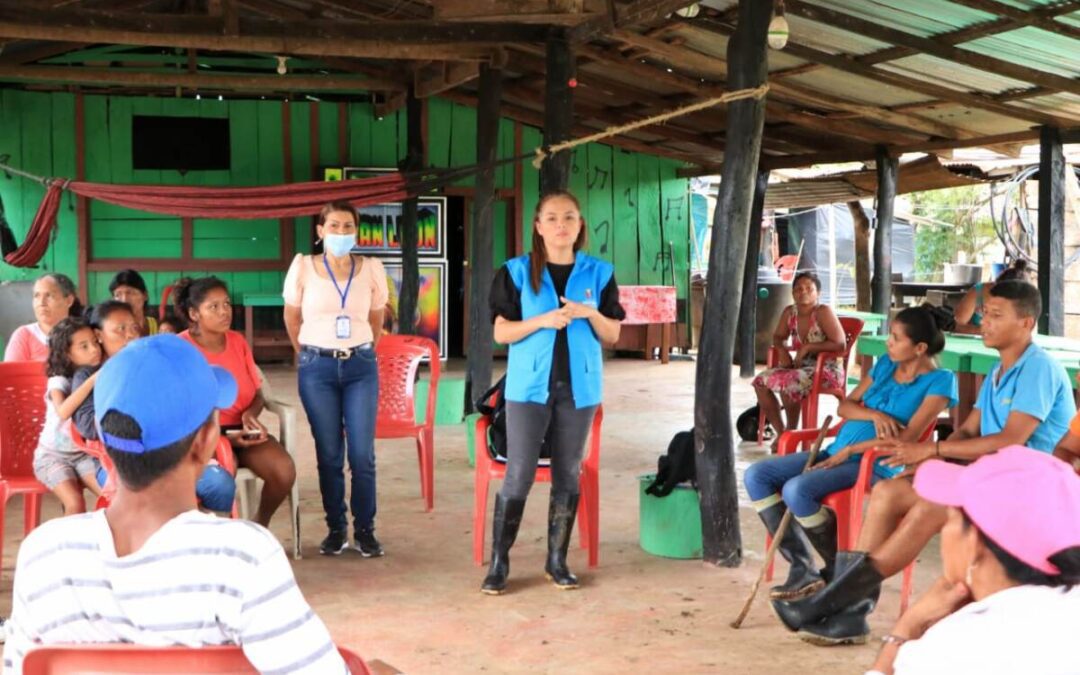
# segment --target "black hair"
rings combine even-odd
[[[84,310],[83,306],[77,294],[77,290],[75,285],[71,278],[62,273],[54,272],[48,272],[38,277],[37,281],[48,278],[58,285],[62,293],[66,297],[73,297],[74,299],[69,311],[69,317],[78,317],[82,315]]]
[[[792,281],[792,286],[798,283],[802,278],[810,279],[820,293],[822,288],[822,284],[818,275],[810,271],[802,271],[795,275]]]
[[[111,447],[105,442],[106,449],[115,466],[119,478],[125,486],[134,491],[142,490],[173,470],[190,451],[195,435],[210,420],[210,416],[195,431],[167,446],[140,453],[125,452]],[[103,417],[100,423],[103,432],[115,437],[131,440],[142,440],[142,430],[137,421],[128,415],[111,409]]]
[[[110,282],[108,287],[111,295],[120,286],[128,286],[141,291],[144,295],[148,295],[147,287],[143,278],[135,269],[125,269],[117,273]]]
[[[196,309],[202,303],[209,292],[215,289],[223,289],[227,294],[228,288],[224,281],[214,276],[195,279],[185,277],[176,281],[174,285],[173,294],[175,301],[176,312],[186,324],[190,322],[190,311]]]
[[[955,319],[946,311],[928,304],[920,306],[905,308],[895,316],[894,321],[903,326],[904,332],[913,343],[925,343],[927,347],[927,355],[933,356],[941,352],[945,346],[945,338],[943,331],[955,326]]]
[[[129,304],[121,301],[113,300],[108,300],[93,306],[88,311],[86,315],[86,320],[89,325],[96,329],[101,329],[104,322],[114,313],[118,311],[125,311],[131,313],[134,317],[134,311]]]
[[[162,324],[170,324],[176,328],[178,332],[184,331],[188,323],[185,321],[174,312],[167,309],[163,316],[158,320],[159,329]]]
[[[48,339],[49,353],[46,362],[46,374],[50,377],[58,376],[71,378],[77,368],[71,361],[69,354],[74,336],[81,330],[92,328],[86,321],[78,317],[68,317],[57,323],[49,334]]]
[[[1069,588],[1080,584],[1080,546],[1065,549],[1048,557],[1049,562],[1059,569],[1059,574],[1051,575],[1037,569],[1018,559],[993,540],[974,524],[966,512],[961,511],[965,531],[975,525],[981,541],[1002,566],[1008,578],[1022,585],[1057,587]]]
[[[1028,261],[1023,259],[1018,259],[998,275],[995,280],[995,283],[1010,281],[1021,281],[1030,283],[1032,269],[1031,271]]]
[[[996,283],[992,286],[989,292],[992,297],[1004,298],[1011,302],[1015,310],[1020,316],[1038,319],[1042,312],[1042,300],[1039,290],[1033,285],[1024,281],[1013,280]]]

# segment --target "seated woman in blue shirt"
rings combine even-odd
[[[837,412],[845,421],[832,445],[821,454],[813,470],[803,474],[808,457],[804,452],[757,461],[746,471],[744,482],[755,508],[771,535],[775,532],[787,508],[791,508],[795,521],[782,538],[779,550],[790,564],[787,581],[771,590],[772,599],[793,599],[807,596],[823,586],[837,554],[836,516],[821,504],[829,494],[851,488],[857,480],[861,453],[876,446],[879,439],[916,440],[943,410],[957,403],[957,383],[954,373],[938,367],[933,357],[943,349],[946,342],[940,326],[946,319],[926,306],[904,309],[892,320],[886,353],[840,405]],[[801,528],[827,565],[820,572],[798,532]],[[891,477],[901,472],[877,462],[874,468],[874,480]]]

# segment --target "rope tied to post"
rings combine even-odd
[[[581,145],[597,141],[644,127],[662,123],[675,118],[734,101],[752,98],[757,99],[764,98],[770,86],[766,83],[757,87],[736,90],[686,106],[622,125],[608,127],[600,132],[548,146],[537,147],[531,164],[538,170],[545,159],[565,150]]]

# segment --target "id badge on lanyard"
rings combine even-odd
[[[355,259],[350,257],[351,264],[349,276],[343,292],[336,278],[333,273],[324,254],[323,261],[328,275],[340,297],[342,314],[337,317],[335,323],[335,337],[338,339],[347,339],[351,338],[351,319],[345,312],[346,301],[355,272]]]

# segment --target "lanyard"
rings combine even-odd
[[[341,299],[341,307],[343,311],[346,304],[346,300],[349,292],[355,271],[355,259],[350,255],[351,266],[348,280],[343,291],[341,289],[337,281],[335,276],[328,263],[326,255],[324,253],[323,258],[324,265],[331,280]]]

